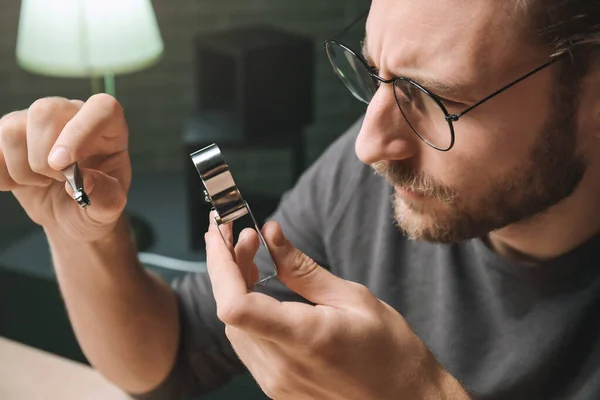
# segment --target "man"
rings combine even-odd
[[[578,0],[438,1],[374,0],[367,20],[364,59],[338,42],[329,42],[326,50],[339,76],[357,98],[369,103],[366,115],[323,155],[285,198],[263,232],[279,268],[281,281],[260,292],[247,290],[264,260],[256,234],[246,230],[235,244],[235,258],[212,224],[206,236],[208,275],[189,275],[172,288],[141,269],[122,213],[131,176],[127,148],[127,129],[120,106],[109,96],[94,96],[85,103],[63,99],[42,99],[25,111],[9,114],[0,123],[0,190],[12,191],[32,219],[45,229],[52,251],[58,279],[75,332],[91,363],[118,386],[142,399],[177,398],[215,388],[247,367],[268,396],[278,399],[551,399],[587,399],[600,397],[600,249],[600,211],[600,65],[595,51],[600,41],[600,2]],[[85,212],[64,192],[71,193],[59,171],[77,161],[82,167],[92,206]]]

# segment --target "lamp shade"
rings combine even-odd
[[[17,43],[17,62],[21,68],[34,73],[51,76],[66,77],[95,77],[110,74],[123,74],[143,69],[155,63],[162,55],[164,47],[152,5],[150,0],[22,0]]]

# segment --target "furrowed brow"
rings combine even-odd
[[[433,77],[424,75],[416,72],[401,74],[393,74],[394,77],[402,76],[402,77],[410,79],[439,96],[450,96],[458,94],[465,91],[462,85],[451,83],[441,81]],[[364,39],[361,43],[361,54],[368,65],[375,67],[367,46],[367,38],[366,34]]]

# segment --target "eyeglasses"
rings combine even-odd
[[[440,151],[448,151],[454,146],[455,138],[455,131],[453,123],[480,105],[529,77],[553,64],[565,56],[568,52],[562,53],[552,58],[547,62],[458,113],[450,113],[440,97],[413,80],[405,77],[397,77],[386,80],[377,75],[375,68],[369,65],[364,59],[348,47],[334,40],[327,40],[325,44],[325,50],[335,72],[352,94],[359,100],[367,104],[371,102],[381,84],[393,84],[394,94],[398,106],[407,123],[418,136],[428,145]]]

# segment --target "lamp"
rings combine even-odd
[[[16,51],[17,62],[22,69],[33,73],[48,76],[70,78],[90,78],[92,94],[100,93],[101,89],[101,81],[104,77],[104,91],[116,98],[115,76],[141,70],[154,64],[162,57],[164,47],[152,5],[150,0],[22,0]],[[144,220],[129,213],[129,217],[136,239],[138,249],[143,250],[152,244],[152,230]]]
[[[100,79],[104,77],[106,93],[116,96],[114,76],[137,71],[150,66],[159,60],[164,48],[157,22],[150,0],[22,0],[16,53],[19,66],[30,72],[48,76],[74,78],[92,78],[92,93],[100,92]]]

